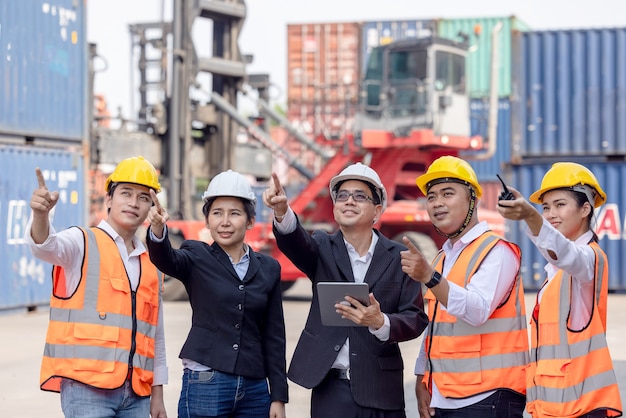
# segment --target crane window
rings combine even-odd
[[[390,81],[399,80],[415,79],[422,80],[426,78],[427,72],[427,54],[426,50],[412,50],[410,51],[392,51],[390,54],[390,73],[389,77]]]
[[[452,91],[456,93],[464,93],[466,89],[465,84],[465,59],[463,56],[443,51],[436,51],[436,88],[442,90],[451,87]]]

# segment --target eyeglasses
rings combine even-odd
[[[359,191],[351,193],[345,190],[341,190],[335,194],[335,202],[346,202],[351,196],[355,202],[362,203],[369,201],[374,202],[374,199],[363,192]]]

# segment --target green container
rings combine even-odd
[[[499,22],[503,24],[498,41],[499,50],[498,63],[499,72],[498,83],[498,97],[509,97],[512,92],[512,33],[516,31],[529,31],[530,27],[514,16],[492,17],[474,18],[442,19],[438,21],[438,33],[440,37],[462,42],[459,32],[469,35],[470,50],[466,64],[466,69],[469,81],[468,90],[472,98],[485,97],[489,95],[490,87],[491,61],[491,33],[494,26]],[[480,29],[480,33],[476,35],[476,28]]]

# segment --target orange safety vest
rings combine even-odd
[[[534,417],[578,417],[596,410],[606,410],[608,417],[622,416],[620,395],[605,335],[608,292],[608,262],[605,254],[596,242],[589,244],[596,254],[594,303],[589,324],[583,330],[569,330],[568,323],[570,308],[572,277],[559,270],[551,281],[546,281],[537,321],[531,317],[531,361],[527,375],[527,410]]]
[[[155,338],[159,306],[161,286],[157,271],[146,253],[140,256],[140,279],[136,292],[131,291],[130,282],[116,244],[107,233],[98,228],[81,229],[86,238],[81,280],[74,294],[63,297],[53,293],[50,302],[50,318],[40,376],[41,390],[60,392],[61,378],[68,378],[100,389],[113,389],[121,387],[129,376],[132,380],[132,388],[138,396],[150,396],[153,379]],[[64,269],[58,265],[53,267],[53,283],[56,290],[65,282]]]
[[[433,379],[442,395],[448,398],[464,398],[499,389],[509,389],[525,395],[525,370],[529,361],[528,338],[523,287],[518,273],[508,297],[481,326],[473,326],[440,309],[432,291],[428,291],[424,297],[429,300],[428,308],[430,324],[425,343],[428,360],[423,382],[432,390],[430,378]],[[486,256],[499,241],[505,243],[521,258],[521,252],[519,247],[488,231],[470,243],[461,253],[446,277],[447,280],[462,287],[466,287]],[[445,255],[442,250],[433,262],[433,267],[438,271],[442,271]]]

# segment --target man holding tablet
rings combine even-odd
[[[377,223],[387,204],[386,191],[375,171],[359,162],[346,168],[331,180],[330,185],[334,216],[340,230],[332,234],[319,230],[310,234],[306,232],[289,206],[285,192],[277,176],[273,173],[273,182],[264,193],[263,202],[274,211],[274,232],[279,248],[313,283],[313,298],[306,324],[293,355],[288,374],[289,379],[304,387],[312,389],[311,404],[311,417],[347,416],[361,418],[405,418],[403,378],[403,362],[398,343],[418,337],[427,325],[420,286],[401,270],[400,253],[406,247],[388,239],[372,227]],[[324,326],[321,320],[317,283],[325,281],[368,283],[370,292],[368,304],[364,304],[349,296],[344,297],[347,303],[335,303],[335,308],[341,316],[359,326]]]

